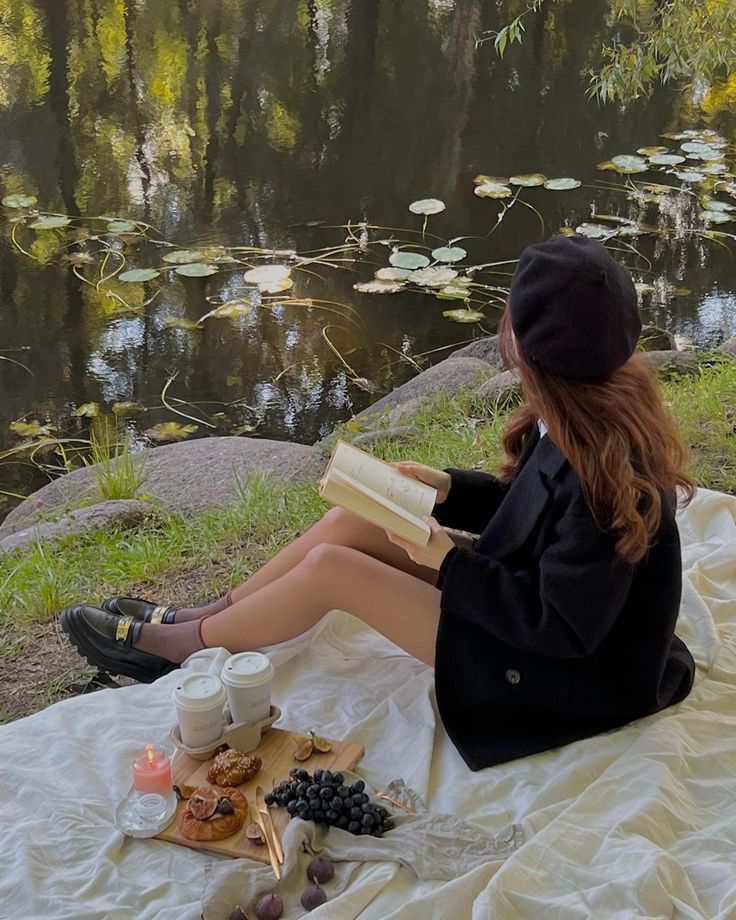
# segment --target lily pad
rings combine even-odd
[[[653,293],[655,289],[653,285],[646,283],[640,282],[636,282],[634,285],[636,292],[641,295]]]
[[[177,274],[188,277],[205,277],[217,273],[218,269],[216,266],[206,263],[197,262],[193,263],[179,265],[175,270]]]
[[[47,437],[52,436],[55,430],[55,426],[48,424],[41,424],[38,420],[34,419],[29,421],[24,421],[20,420],[9,423],[9,429],[17,435],[24,438],[30,438],[38,436]]]
[[[681,132],[677,133],[663,133],[661,136],[664,138],[672,140],[684,140],[692,136],[688,133]]]
[[[478,185],[485,184],[489,184],[508,185],[509,181],[508,177],[493,176],[482,174],[475,176],[473,180],[474,184]]]
[[[112,234],[133,233],[138,232],[138,227],[133,222],[125,220],[115,220],[107,224],[107,232]]]
[[[703,151],[709,151],[712,149],[709,144],[707,144],[701,141],[689,141],[680,145],[682,150],[688,153],[699,153]]]
[[[69,217],[56,215],[49,215],[38,218],[29,225],[30,229],[43,230],[49,230],[62,228],[70,224],[71,220]]]
[[[256,284],[273,284],[281,281],[289,277],[291,271],[289,267],[282,265],[263,265],[250,269],[244,273],[244,279],[247,283]]]
[[[685,157],[674,154],[655,154],[650,156],[649,160],[652,165],[672,166],[685,162]]]
[[[2,200],[2,204],[6,207],[13,209],[19,209],[31,207],[37,203],[37,197],[19,194],[5,196]]]
[[[424,268],[413,272],[411,280],[414,284],[424,287],[441,287],[451,282],[459,273],[451,268],[437,266]]]
[[[259,284],[258,288],[261,293],[272,294],[276,294],[281,293],[292,288],[294,283],[290,276],[273,282]]]
[[[376,280],[386,282],[392,281],[393,282],[408,280],[412,276],[412,271],[404,268],[386,267],[382,267],[376,271],[374,276]]]
[[[161,321],[162,325],[168,328],[179,328],[189,330],[201,329],[201,325],[199,321],[195,321],[169,314],[161,317]]]
[[[159,273],[157,269],[148,268],[146,269],[131,269],[124,272],[118,276],[118,280],[122,282],[128,283],[145,282],[153,280],[158,276]]]
[[[594,239],[604,239],[616,235],[617,230],[611,228],[601,224],[591,223],[585,222],[575,228],[575,232],[580,235]]]
[[[164,422],[144,431],[144,435],[155,441],[173,441],[182,440],[197,431],[199,426],[195,424],[184,425],[180,423],[171,421],[173,422]]]
[[[460,309],[443,311],[442,316],[459,323],[475,323],[485,319],[485,315],[481,312],[472,310]]]
[[[674,173],[678,178],[685,182],[701,182],[706,179],[706,175],[702,172],[691,170],[681,170]]]
[[[618,155],[611,158],[611,161],[614,165],[617,172],[624,174],[633,174],[647,171],[649,167],[647,161],[641,157],[633,155]]]
[[[720,175],[728,172],[728,168],[726,164],[722,162],[712,162],[700,165],[698,170],[710,176],[715,175]]]
[[[73,414],[77,417],[81,417],[94,418],[98,416],[100,408],[99,403],[95,402],[88,402],[80,405]]]
[[[706,210],[729,212],[736,210],[736,206],[730,203],[712,199],[704,199],[704,206]]]
[[[130,401],[121,401],[113,404],[111,408],[112,412],[116,415],[125,416],[130,416],[138,414],[145,411],[143,406],[138,403]]]
[[[447,263],[453,263],[461,260],[467,256],[467,251],[460,247],[440,247],[432,251],[431,256],[435,261]]]
[[[389,281],[373,280],[375,281],[363,282],[354,284],[353,288],[358,291],[363,293],[378,294],[386,294],[397,293],[405,289],[404,283],[396,281],[396,282]]]
[[[433,198],[416,200],[409,205],[409,210],[413,213],[421,215],[430,215],[442,212],[446,209],[445,203],[440,200]]]
[[[532,187],[544,185],[547,177],[540,173],[536,173],[532,174],[525,174],[512,176],[509,180],[511,184],[523,187]]]
[[[449,284],[440,289],[436,294],[438,299],[449,300],[460,300],[467,301],[470,296],[470,291],[469,286],[472,280],[464,277],[460,277],[455,279]]]
[[[476,186],[474,190],[474,194],[479,197],[498,199],[508,198],[512,195],[511,189],[507,186],[496,183],[487,182]]]
[[[204,256],[200,251],[180,250],[182,251],[174,251],[163,256],[163,261],[172,264],[187,264],[203,260]]]
[[[597,169],[601,171],[617,171],[617,166],[613,161],[609,160],[597,164]]]
[[[408,251],[396,251],[391,254],[389,261],[394,267],[412,270],[427,267],[431,260],[424,255]]]
[[[577,188],[581,186],[581,181],[573,178],[557,178],[553,179],[549,179],[544,182],[544,188],[551,190],[568,190]]]
[[[663,154],[667,152],[669,148],[662,146],[649,146],[647,147],[642,147],[637,149],[636,153],[642,156],[650,157],[654,155]]]
[[[733,216],[727,213],[720,211],[705,209],[698,214],[699,218],[710,223],[725,223],[734,220]]]
[[[253,304],[251,301],[241,300],[231,300],[224,303],[212,310],[209,316],[220,318],[227,318],[242,317],[247,315],[252,312]]]

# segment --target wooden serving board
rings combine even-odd
[[[156,836],[160,839],[219,854],[237,858],[248,857],[269,865],[267,845],[259,846],[248,840],[245,833],[249,824],[255,822],[256,802],[256,788],[259,784],[266,794],[278,783],[289,777],[289,770],[301,766],[311,774],[318,768],[334,771],[352,770],[364,755],[364,748],[359,744],[330,740],[332,751],[325,753],[314,752],[305,762],[294,761],[293,754],[297,746],[293,740],[295,733],[278,729],[270,729],[262,735],[261,743],[255,752],[264,763],[254,778],[238,787],[248,800],[249,810],[242,828],[234,835],[219,841],[194,841],[183,836],[179,830],[179,816],[187,804],[179,802],[174,818],[167,828]],[[172,762],[173,783],[179,785],[208,786],[207,773],[214,759],[198,761],[178,751]],[[270,811],[275,828],[281,839],[290,818],[285,807],[271,807]]]

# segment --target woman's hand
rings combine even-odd
[[[440,504],[446,500],[451,486],[451,478],[449,473],[422,464],[414,461],[398,461],[390,464],[400,472],[431,486],[437,490],[436,504]]]
[[[419,546],[387,530],[385,531],[389,541],[404,549],[409,557],[416,563],[434,569],[439,570],[446,555],[456,544],[433,517],[428,516],[423,519],[429,524],[431,531],[430,538],[426,547]]]

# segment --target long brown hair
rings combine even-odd
[[[635,356],[608,377],[592,380],[565,379],[547,373],[526,360],[513,334],[508,303],[499,328],[499,348],[507,367],[517,369],[526,401],[512,416],[502,438],[508,459],[501,474],[507,480],[513,476],[525,438],[541,418],[547,425],[550,437],[578,474],[589,506],[599,527],[616,535],[616,552],[625,560],[635,563],[644,558],[660,525],[662,513],[662,495],[674,495],[676,487],[681,487],[683,505],[691,500],[695,490],[694,481],[683,471],[687,452],[674,423],[665,410],[652,372],[639,356]]]

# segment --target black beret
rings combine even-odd
[[[511,324],[526,359],[544,371],[565,378],[598,378],[607,376],[625,363],[634,352],[641,332],[641,325],[635,288],[628,270],[616,261],[605,247],[596,241],[585,237],[556,235],[546,241],[526,247],[521,255],[511,283],[510,298]]]

